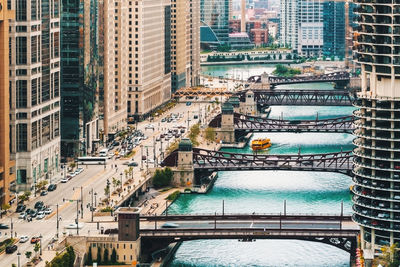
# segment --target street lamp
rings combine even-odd
[[[72,200],[74,199],[67,199],[63,198],[63,202],[67,201],[72,202],[76,201],[76,223],[75,221],[76,225],[77,235],[79,235],[79,204],[80,200],[78,199]]]
[[[20,267],[20,258],[21,254],[19,250],[17,253],[18,261],[18,267]]]
[[[91,213],[91,222],[93,222],[93,216],[94,208],[93,201],[93,197],[97,195],[97,193],[95,193],[93,188],[92,188],[89,193],[91,194],[91,203],[90,207]]]
[[[81,187],[73,187],[73,191],[77,188],[81,189],[80,190],[81,198],[80,196],[81,206],[81,217],[83,220],[83,186],[79,186]]]

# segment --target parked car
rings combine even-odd
[[[56,190],[57,186],[56,184],[51,184],[49,185],[47,190],[49,191],[53,191]]]
[[[24,218],[28,215],[27,214],[26,212],[21,212],[18,217],[20,219],[26,219]]]
[[[7,254],[11,254],[15,252],[16,251],[18,247],[15,245],[10,245],[6,247],[6,252]]]
[[[29,214],[31,218],[32,217],[33,218],[37,216],[37,212],[35,210],[31,210]]]
[[[28,236],[24,235],[22,236],[20,236],[20,240],[19,241],[20,243],[24,243],[28,241],[29,240]]]
[[[25,210],[26,209],[26,205],[20,204],[19,203],[16,209],[16,212],[21,212]]]
[[[40,240],[40,238],[35,236],[33,236],[30,241],[31,244],[34,244],[39,242]]]
[[[0,224],[0,229],[9,229],[9,226],[5,224],[1,223]]]
[[[145,126],[146,131],[147,129],[151,129],[154,130],[154,128],[155,128],[153,124],[149,124]]]
[[[43,206],[44,206],[44,202],[42,201],[37,201],[34,206],[35,209],[37,209]]]
[[[45,216],[45,212],[43,211],[39,211],[37,215],[36,219],[39,220],[43,219]]]
[[[48,194],[49,193],[45,190],[43,190],[42,192],[41,190],[40,196],[44,196]]]
[[[66,177],[61,179],[61,183],[66,183],[70,180]]]
[[[46,208],[44,211],[45,214],[47,215],[51,214],[53,210],[51,209],[53,208]]]
[[[136,162],[129,162],[128,165],[130,167],[134,167],[138,166],[138,163]]]

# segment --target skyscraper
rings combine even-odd
[[[95,147],[94,141],[98,139],[99,72],[98,35],[98,0],[83,1],[69,0],[62,0],[61,27],[61,111],[62,118],[61,123],[61,140],[62,144],[61,148],[63,156],[70,156],[84,155],[88,152],[92,152]]]
[[[15,190],[15,161],[12,161],[10,157],[10,143],[9,120],[9,99],[10,101],[9,92],[9,20],[16,18],[14,12],[8,9],[8,5],[6,0],[0,0],[0,24],[0,205],[7,203],[12,198],[11,191]]]
[[[128,1],[116,0],[104,0],[103,16],[104,32],[103,38],[104,42],[104,48],[103,52],[104,60],[104,79],[103,102],[104,106],[102,109],[104,117],[100,129],[105,134],[105,140],[112,139],[116,133],[126,128],[127,124],[127,118],[128,78],[128,62],[134,60],[128,55],[130,42],[127,38],[133,34],[132,30],[130,31],[127,23],[129,16]]]
[[[355,105],[358,109],[353,113],[357,117],[354,143],[357,147],[354,151],[354,175],[353,180],[355,184],[353,188],[353,220],[360,225],[361,247],[372,254],[383,245],[390,245],[400,242],[400,106],[400,4],[398,0],[376,1],[357,0],[358,7],[359,25],[355,34],[355,59],[361,66],[361,74],[362,88]]]
[[[16,160],[17,183],[19,189],[28,190],[42,179],[51,179],[60,169],[59,163],[60,159],[60,23],[60,0],[44,1],[11,1],[12,8],[16,13],[16,19],[10,23],[10,45],[11,49],[10,76],[11,95],[10,108],[11,148],[12,158]]]
[[[299,12],[298,0],[281,0],[280,19],[280,42],[287,47],[291,47],[294,51],[298,51],[298,42],[299,22],[298,18]]]
[[[303,0],[298,2],[299,7],[298,12],[298,20],[299,18],[298,27],[298,51],[302,54],[308,56],[318,56],[322,53],[323,39],[323,4],[321,0]]]
[[[127,111],[130,117],[143,118],[159,106],[168,101],[171,97],[171,83],[170,60],[169,56],[171,49],[171,32],[169,11],[171,3],[170,0],[140,0],[138,1],[129,1],[128,6],[129,11],[127,21],[124,25],[127,36],[128,43],[125,47],[127,50],[127,71],[128,75],[127,80],[128,95],[127,102]]]
[[[345,4],[344,2],[325,1],[323,5],[324,5],[323,18],[324,23],[323,26],[323,55],[328,57],[335,56],[339,57],[344,58],[345,54]]]
[[[171,69],[172,92],[175,92],[179,88],[197,85],[199,80],[200,66],[199,61],[200,51],[200,20],[199,15],[200,5],[198,0],[171,0],[171,25],[172,27],[170,43],[172,55],[171,56]]]
[[[205,24],[210,27],[217,37],[219,42],[223,45],[229,43],[229,18],[230,0],[200,0],[200,20]]]

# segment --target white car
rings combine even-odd
[[[52,208],[48,208],[43,212],[47,215],[48,215],[52,213],[53,212]]]
[[[70,180],[67,178],[62,178],[61,181],[61,183],[66,183]]]
[[[20,240],[19,241],[20,243],[24,243],[28,241],[29,240],[28,236],[24,235],[22,236],[20,236]]]
[[[65,226],[66,229],[78,229],[76,228],[80,229],[83,228],[84,224],[85,223],[78,223],[78,228],[76,223],[71,223]]]
[[[72,177],[75,177],[76,175],[76,173],[74,172],[69,172],[68,175]]]
[[[25,212],[21,212],[18,217],[20,219],[24,219],[26,215],[26,213]]]
[[[36,219],[39,220],[44,218],[45,216],[45,212],[43,211],[39,211],[41,212],[38,212]]]
[[[155,128],[153,124],[149,124],[145,126],[146,131],[148,129],[153,129],[154,131],[154,127]]]

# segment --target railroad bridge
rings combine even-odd
[[[163,215],[147,216],[140,215],[140,208],[134,208],[122,207],[117,210],[118,218],[118,241],[133,241],[140,242],[141,250],[141,258],[144,262],[151,260],[150,255],[155,255],[170,244],[176,242],[203,239],[234,239],[245,242],[250,242],[259,239],[294,239],[325,243],[336,247],[350,253],[350,261],[354,262],[357,236],[359,232],[358,226],[351,221],[351,216],[340,214],[288,214],[284,213],[278,214],[228,214],[224,213],[204,214],[171,215],[167,213]]]
[[[267,76],[267,80],[265,82],[269,83],[271,87],[279,85],[291,84],[304,83],[330,82],[335,82],[337,88],[344,88],[350,81],[350,77],[349,73],[345,71],[335,72],[326,74],[318,75],[307,76],[285,77]],[[248,78],[247,82],[256,83],[261,83],[263,79],[261,75],[256,75]]]
[[[250,132],[340,132],[351,133],[354,129],[354,116],[346,116],[327,119],[305,120],[285,120],[264,118],[257,116],[245,115],[233,112],[233,124],[235,131]],[[209,122],[209,127],[218,128],[222,128],[222,114],[218,114],[215,118]]]

